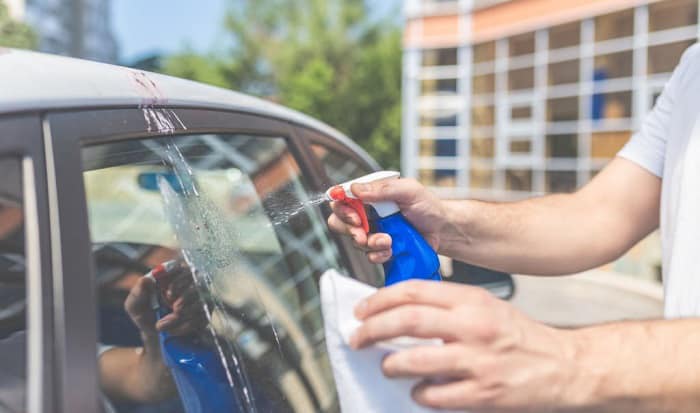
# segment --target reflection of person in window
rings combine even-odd
[[[143,346],[130,348],[122,347],[99,346],[99,372],[102,392],[110,401],[127,401],[141,403],[152,403],[171,398],[176,395],[176,389],[168,369],[162,361],[158,336],[158,331],[167,331],[175,335],[193,334],[201,331],[205,324],[201,306],[187,269],[180,266],[172,276],[173,281],[164,292],[165,299],[171,304],[172,313],[158,321],[150,304],[151,294],[156,291],[154,282],[150,279],[143,277],[132,287],[124,305],[127,312],[138,328],[142,338]],[[25,352],[27,344],[26,330],[20,330],[0,340],[0,412],[18,412],[24,410],[26,394],[26,365]]]
[[[156,292],[155,282],[151,279],[143,277],[132,287],[124,305],[127,312],[140,331],[143,346],[134,348],[114,347],[102,352],[99,363],[101,387],[106,396],[113,400],[125,400],[139,402],[156,402],[173,397],[177,392],[167,366],[162,362],[158,333],[163,330],[175,335],[187,335],[199,332],[205,326],[203,311],[188,268],[180,265],[171,275],[171,281],[162,293],[166,301],[170,303],[172,312],[158,321],[151,305],[151,298]]]

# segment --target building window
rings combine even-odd
[[[425,113],[420,116],[420,122],[421,126],[426,127],[457,127],[457,114],[449,113],[445,113],[433,112],[431,113]]]
[[[473,76],[472,80],[473,82],[472,88],[472,92],[474,95],[483,94],[489,94],[494,93],[495,89],[495,76],[492,72],[487,74]]]
[[[555,49],[578,46],[580,43],[580,38],[581,30],[579,22],[572,23],[553,27],[549,30],[549,49]]]
[[[473,57],[474,63],[480,63],[487,62],[495,60],[495,42],[490,42],[478,44],[473,47]]]
[[[513,191],[532,191],[532,170],[506,170],[506,189]]]
[[[472,107],[472,126],[494,126],[494,106],[490,105],[488,106],[476,105]]]
[[[529,106],[519,106],[511,108],[511,120],[528,120],[532,119],[532,107],[528,105]]]
[[[519,90],[532,89],[534,86],[534,68],[528,68],[513,70],[509,71],[508,77],[509,81],[509,90]]]
[[[606,15],[595,17],[595,40],[596,42],[619,38],[632,36],[634,33],[634,9],[630,9]]]
[[[419,144],[420,156],[431,157],[455,157],[457,154],[457,140],[453,139],[421,139]]]
[[[592,120],[613,119],[625,119],[631,117],[632,105],[632,92],[628,91],[623,92],[593,94],[592,101]]]
[[[545,181],[546,191],[551,193],[566,192],[572,192],[576,190],[577,184],[577,175],[575,171],[546,171],[545,176]]]
[[[534,32],[532,32],[512,37],[509,40],[509,53],[510,57],[514,57],[519,56],[533,54],[535,50],[535,36]]]
[[[568,134],[564,135],[546,135],[546,156],[549,158],[577,158],[578,154],[578,142],[577,135],[573,134]]]
[[[649,5],[649,31],[652,32],[681,27],[696,25],[698,20],[698,0],[670,0],[653,3]]]
[[[472,168],[470,171],[470,187],[477,189],[491,189],[493,186],[493,181],[494,175],[493,170],[484,168]]]
[[[526,154],[530,154],[532,150],[532,145],[530,139],[515,139],[511,140],[509,146],[511,154],[516,154],[521,155]]]
[[[566,84],[574,84],[579,82],[579,70],[580,62],[577,58],[576,60],[565,61],[557,63],[551,63],[548,67],[548,82],[550,86]]]
[[[457,79],[424,79],[421,83],[421,95],[450,95],[457,94],[458,90],[458,83]]]
[[[470,140],[471,156],[473,158],[493,158],[494,154],[494,138],[473,138]]]
[[[458,48],[444,48],[442,49],[433,49],[423,50],[422,57],[422,66],[426,67],[435,66],[453,66],[458,64]]]
[[[649,47],[648,52],[648,74],[671,73],[679,62],[683,52],[695,42],[694,40],[689,40],[673,43]]]
[[[611,159],[616,156],[617,152],[626,144],[630,136],[630,131],[624,131],[622,132],[597,132],[592,134],[591,141],[591,157],[598,159]]]
[[[419,178],[421,182],[428,186],[451,188],[456,187],[457,181],[457,171],[452,169],[421,169],[419,172]]]
[[[565,98],[547,99],[547,118],[549,122],[571,121],[575,121],[579,119],[578,97],[569,97]]]
[[[632,77],[633,73],[633,53],[631,50],[622,52],[596,56],[594,63],[595,68],[594,77],[594,81],[603,81],[608,79]]]

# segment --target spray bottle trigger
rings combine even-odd
[[[347,198],[342,201],[348,205],[352,208],[357,212],[359,216],[361,221],[361,225],[365,233],[369,233],[370,229],[368,218],[366,212],[364,205],[361,200],[352,198]]]

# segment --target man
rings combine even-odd
[[[558,330],[533,321],[510,306],[475,288],[456,284],[412,281],[381,290],[354,309],[362,324],[350,342],[357,350],[378,341],[401,336],[442,337],[445,346],[399,351],[385,358],[381,366],[387,377],[425,377],[412,393],[415,400],[426,406],[484,412],[700,412],[700,320],[691,318],[700,316],[700,192],[700,46],[694,46],[687,50],[655,107],[639,131],[611,163],[587,185],[574,194],[554,195],[514,203],[496,204],[473,201],[441,201],[412,179],[353,186],[353,192],[365,201],[395,200],[404,214],[441,254],[479,265],[513,273],[552,275],[580,272],[612,261],[661,224],[666,317],[673,320],[616,323],[574,330]],[[332,229],[352,236],[359,247],[367,248],[369,260],[379,264],[391,256],[391,239],[385,234],[364,235],[356,214],[349,208],[334,203],[329,225]]]

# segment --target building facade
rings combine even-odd
[[[571,191],[584,184],[601,169],[627,141],[654,103],[684,50],[698,40],[698,0],[489,0],[406,0],[406,24],[404,36],[402,169],[405,176],[416,177],[445,197],[464,198],[511,199],[534,194]]]
[[[24,20],[32,26],[39,36],[39,50],[44,52],[64,55],[111,63],[116,63],[118,58],[118,48],[111,24],[111,0],[12,0],[16,3],[22,2]]]

